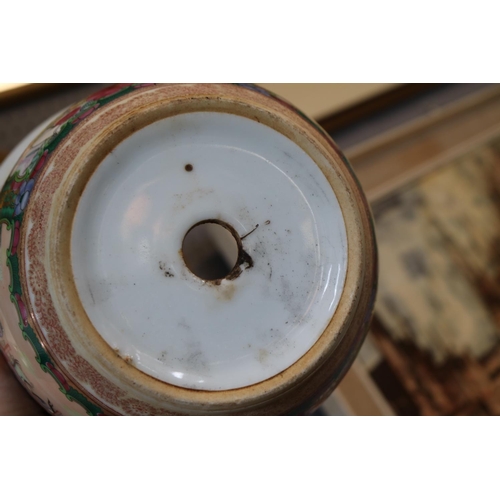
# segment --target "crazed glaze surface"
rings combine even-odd
[[[264,380],[284,370],[309,350],[329,323],[341,295],[347,267],[347,242],[344,221],[338,202],[327,180],[309,156],[290,140],[267,126],[246,118],[229,114],[201,112],[178,115],[149,125],[122,142],[103,161],[88,183],[78,206],[72,233],[72,263],[79,295],[94,326],[109,345],[141,370],[168,383],[194,389],[223,390],[247,386]],[[240,276],[216,284],[202,280],[188,270],[180,253],[183,237],[190,227],[204,219],[218,219],[230,224],[243,239],[243,249],[252,258],[252,266],[244,262]],[[193,165],[192,171],[185,171],[185,164]]]
[[[14,166],[16,149],[1,168],[11,170],[0,196],[0,290],[0,347],[20,380],[38,402],[53,414],[174,414],[205,413],[210,405],[216,412],[292,412],[316,403],[340,377],[350,363],[366,329],[373,305],[375,269],[373,238],[366,203],[339,152],[327,136],[297,110],[258,87],[222,85],[152,86],[148,85],[118,85],[99,92],[68,110],[32,135],[33,140]],[[107,182],[105,172],[118,167],[114,158],[135,137],[154,129],[159,122],[133,129],[131,137],[115,147],[90,179],[88,186],[60,205],[66,191],[64,185],[85,166],[85,152],[93,153],[100,129],[113,130],[113,120],[142,117],[132,110],[176,105],[177,99],[185,109],[215,105],[231,111],[237,104],[252,120],[224,112],[220,127],[213,126],[216,113],[211,113],[209,131],[229,136],[227,119],[231,130],[270,137],[283,143],[274,151],[271,143],[256,155],[249,143],[209,145],[194,142],[202,154],[189,162],[195,166],[191,172],[180,169],[169,182],[179,177],[191,193],[194,180],[203,176],[200,166],[207,159],[207,173],[225,166],[216,156],[226,147],[238,158],[239,174],[260,187],[253,192],[229,177],[223,182],[231,211],[246,202],[253,213],[226,216],[242,237],[259,225],[242,243],[256,264],[230,283],[223,282],[206,294],[206,285],[190,275],[171,251],[189,225],[172,232],[150,253],[145,265],[134,268],[127,259],[134,253],[123,245],[145,235],[134,224],[142,208],[132,206],[140,195],[141,176],[134,163],[122,162],[130,174]],[[163,293],[183,273],[196,306],[208,309],[221,328],[209,330],[216,339],[172,336],[183,325],[182,307],[171,307],[165,336],[158,331],[166,313],[157,314]],[[125,327],[121,337],[105,326],[129,313],[132,308],[143,308],[136,317],[142,320],[153,309],[157,315],[155,329]],[[208,217],[204,204],[211,194],[198,192],[190,201],[178,199],[177,208],[186,207],[186,215],[227,219],[222,206]],[[61,251],[72,232],[68,225],[53,229],[71,204],[76,208],[75,228],[83,222],[86,211],[93,222],[73,233],[73,258]],[[110,293],[110,281],[88,280],[101,274],[108,278],[114,266],[125,266],[116,294]],[[86,328],[86,313],[121,361],[117,362]],[[314,161],[291,140],[257,122],[263,120],[289,131],[297,141],[313,152]],[[170,196],[155,196],[151,212],[176,209],[171,202],[177,193],[166,189]],[[229,325],[236,334],[241,330],[257,344],[234,363],[230,360],[244,352],[241,334],[229,337]],[[102,234],[111,246],[122,244],[117,259],[104,258]],[[271,197],[281,202],[272,215],[262,196],[273,185]],[[212,311],[229,300],[234,304],[226,321]],[[159,168],[157,160],[138,155],[146,170],[153,172]],[[247,306],[245,279],[257,303],[257,314]],[[366,272],[359,267],[365,247],[372,261]],[[159,349],[167,339],[174,347],[174,357]],[[200,363],[201,343],[210,356],[209,363]],[[172,161],[183,148],[175,146],[164,158]],[[330,367],[321,360],[336,354],[341,357]],[[211,391],[207,393],[175,387],[172,383]],[[265,173],[257,180],[244,165]],[[278,396],[274,410],[266,401],[273,393]],[[305,273],[307,263],[313,255],[314,273]],[[299,259],[292,267],[277,256]],[[347,295],[341,292],[347,265],[350,269],[346,278]],[[71,294],[74,273],[79,298]],[[276,329],[263,320],[265,308]],[[314,370],[309,387],[303,383],[310,370]],[[92,185],[101,175],[103,183],[92,192]],[[257,332],[253,325],[269,327],[269,332]],[[331,185],[337,185],[341,212]],[[327,177],[315,170],[317,161],[326,163],[320,167]],[[154,229],[150,229],[150,247],[155,246]],[[138,273],[137,284],[123,283]],[[238,315],[244,315],[243,330],[238,328]],[[148,373],[171,384],[166,384],[139,373]],[[133,291],[142,278],[142,294]],[[297,285],[298,296],[284,281]],[[168,252],[164,261],[154,252]],[[94,303],[107,302],[108,307],[94,307]],[[109,231],[100,231],[105,223],[111,223]],[[196,322],[200,316],[193,313],[188,320]],[[249,385],[249,389],[219,390]],[[66,258],[74,264],[60,268]],[[161,121],[175,124],[176,116]],[[165,216],[158,230],[167,228]],[[107,208],[95,217],[98,206]],[[139,239],[134,249],[142,254]],[[85,312],[77,312],[80,299]],[[238,408],[246,400],[250,409]],[[266,254],[274,244],[273,258]],[[291,201],[289,211],[282,205]],[[303,278],[292,278],[295,271]]]

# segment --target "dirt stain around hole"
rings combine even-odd
[[[175,276],[169,269],[168,270],[166,265],[163,261],[159,261],[159,268],[163,273],[165,277],[175,277]]]
[[[203,280],[207,283],[219,286],[223,280],[227,280],[232,281],[239,277],[243,271],[252,268],[254,264],[252,257],[243,249],[242,239],[233,227],[226,222],[216,219],[206,219],[198,223],[191,227],[188,233],[195,227],[202,224],[212,223],[213,224],[219,224],[230,232],[235,240],[238,248],[238,259],[230,272],[222,278],[211,280]],[[179,253],[185,262],[182,246]],[[257,225],[254,230],[259,226]]]

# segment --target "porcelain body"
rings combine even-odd
[[[289,104],[257,87],[232,85],[124,85],[102,90],[41,126],[6,159],[0,172],[5,179],[1,197],[0,347],[25,388],[52,414],[267,414],[302,413],[315,406],[334,388],[355,356],[366,330],[372,309],[376,283],[375,240],[366,201],[341,153],[321,129]],[[187,268],[181,249],[184,236],[193,225],[205,220],[220,221],[230,227],[239,243],[239,263],[225,279],[202,280]]]

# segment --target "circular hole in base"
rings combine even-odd
[[[182,252],[184,260],[187,266],[193,274],[204,280],[219,280],[228,276],[236,265],[238,261],[240,246],[239,238],[235,230],[229,224],[216,220],[206,220],[196,224],[186,233],[182,245]]]

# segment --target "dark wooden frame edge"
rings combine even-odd
[[[339,131],[357,123],[361,120],[367,119],[379,113],[417,97],[425,93],[447,85],[435,83],[423,84],[411,84],[402,84],[385,92],[378,94],[359,103],[329,115],[319,120],[319,124],[330,134],[334,134]]]

